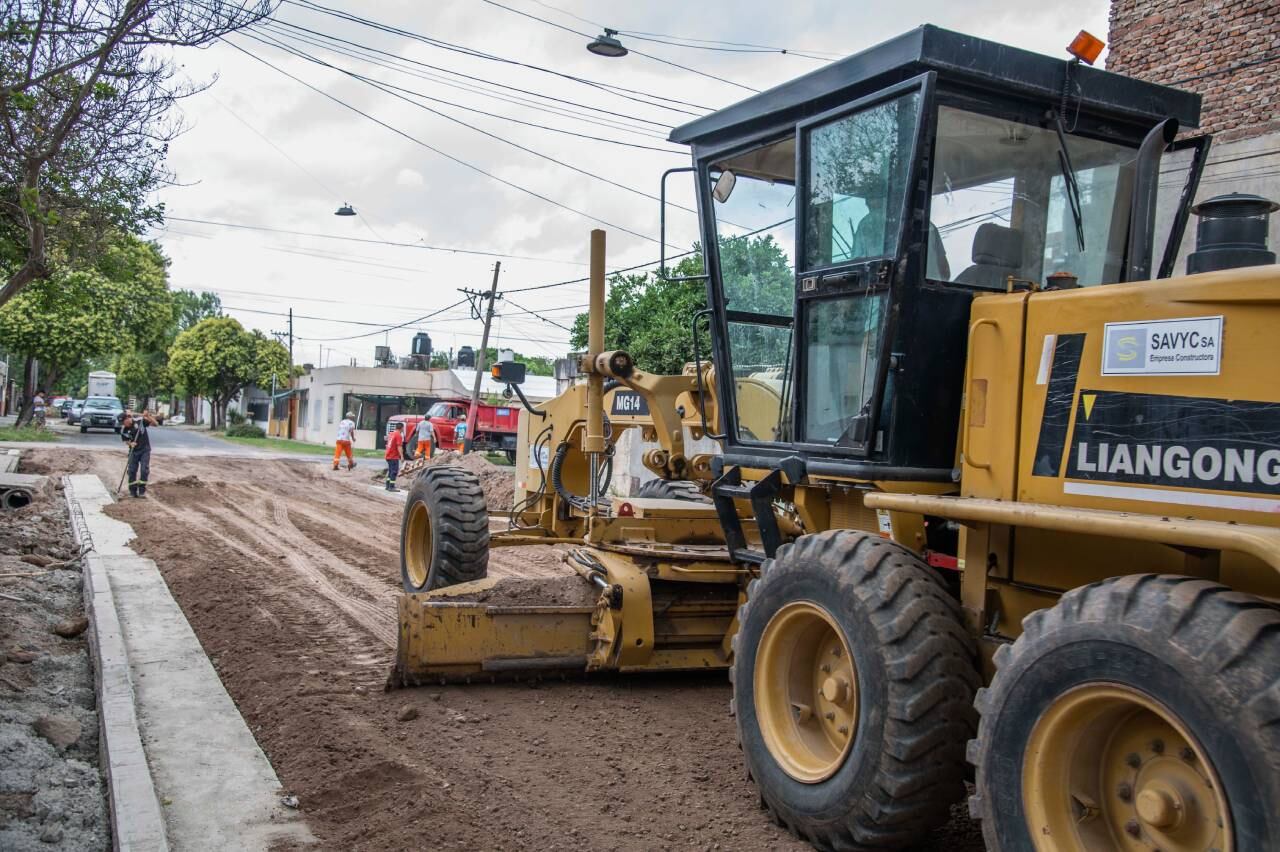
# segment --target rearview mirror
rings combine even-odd
[[[719,176],[713,188],[713,196],[716,201],[723,204],[728,200],[731,195],[736,184],[736,176],[732,170],[724,170]]]

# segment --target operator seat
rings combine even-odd
[[[1022,254],[1023,234],[1020,230],[984,222],[977,230],[972,247],[973,264],[957,276],[955,282],[991,289],[1004,289],[1008,276],[1020,277]]]

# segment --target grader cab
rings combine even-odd
[[[448,469],[421,478],[406,507],[396,682],[681,668],[730,669],[739,742],[765,806],[778,821],[822,849],[903,849],[944,820],[973,780],[969,807],[993,850],[1247,850],[1280,848],[1280,344],[1280,269],[1265,244],[1270,201],[1240,195],[1203,204],[1191,275],[1173,270],[1210,140],[1174,141],[1199,121],[1199,96],[926,26],[674,130],[671,140],[691,146],[709,309],[692,320],[695,363],[683,376],[655,376],[605,344],[603,234],[594,232],[588,381],[522,418],[519,462],[523,487],[509,530],[491,534],[477,484]],[[481,601],[489,547],[552,543],[598,592],[590,606],[501,606]],[[656,443],[643,463],[666,484],[660,496],[608,497],[610,448],[628,427]],[[721,453],[688,456],[687,437],[717,438]],[[701,321],[709,325],[709,358],[698,350]],[[1174,151],[1188,167],[1161,168]]]

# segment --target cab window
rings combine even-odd
[[[1084,286],[1118,282],[1122,275],[1136,150],[1122,145],[1066,134],[1067,153],[1079,188],[1081,217],[1079,230],[1071,208],[1058,135],[1054,127],[1034,125],[942,105],[938,112],[926,274],[929,278],[986,289],[1005,290],[1010,278],[1041,283],[1053,272],[1070,272]]]
[[[712,164],[708,177],[721,187],[711,204],[716,226],[718,267],[728,320],[726,330],[736,403],[736,429],[739,440],[751,442],[788,442],[792,365],[791,355],[795,284],[795,138],[791,136],[741,152]]]

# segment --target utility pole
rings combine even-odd
[[[476,374],[469,406],[467,428],[462,452],[466,454],[470,452],[473,444],[478,416],[478,400],[485,367],[485,357],[492,319],[494,314],[501,262],[497,260],[495,264],[491,288],[487,295],[488,301],[485,313],[481,345],[476,357],[475,367]]]
[[[288,313],[289,363],[288,386],[291,392],[287,404],[287,418],[286,437],[291,440],[296,438],[295,418],[296,414],[296,399],[292,392],[294,388],[294,364],[293,345],[294,341],[293,324],[293,311],[290,306]]]

